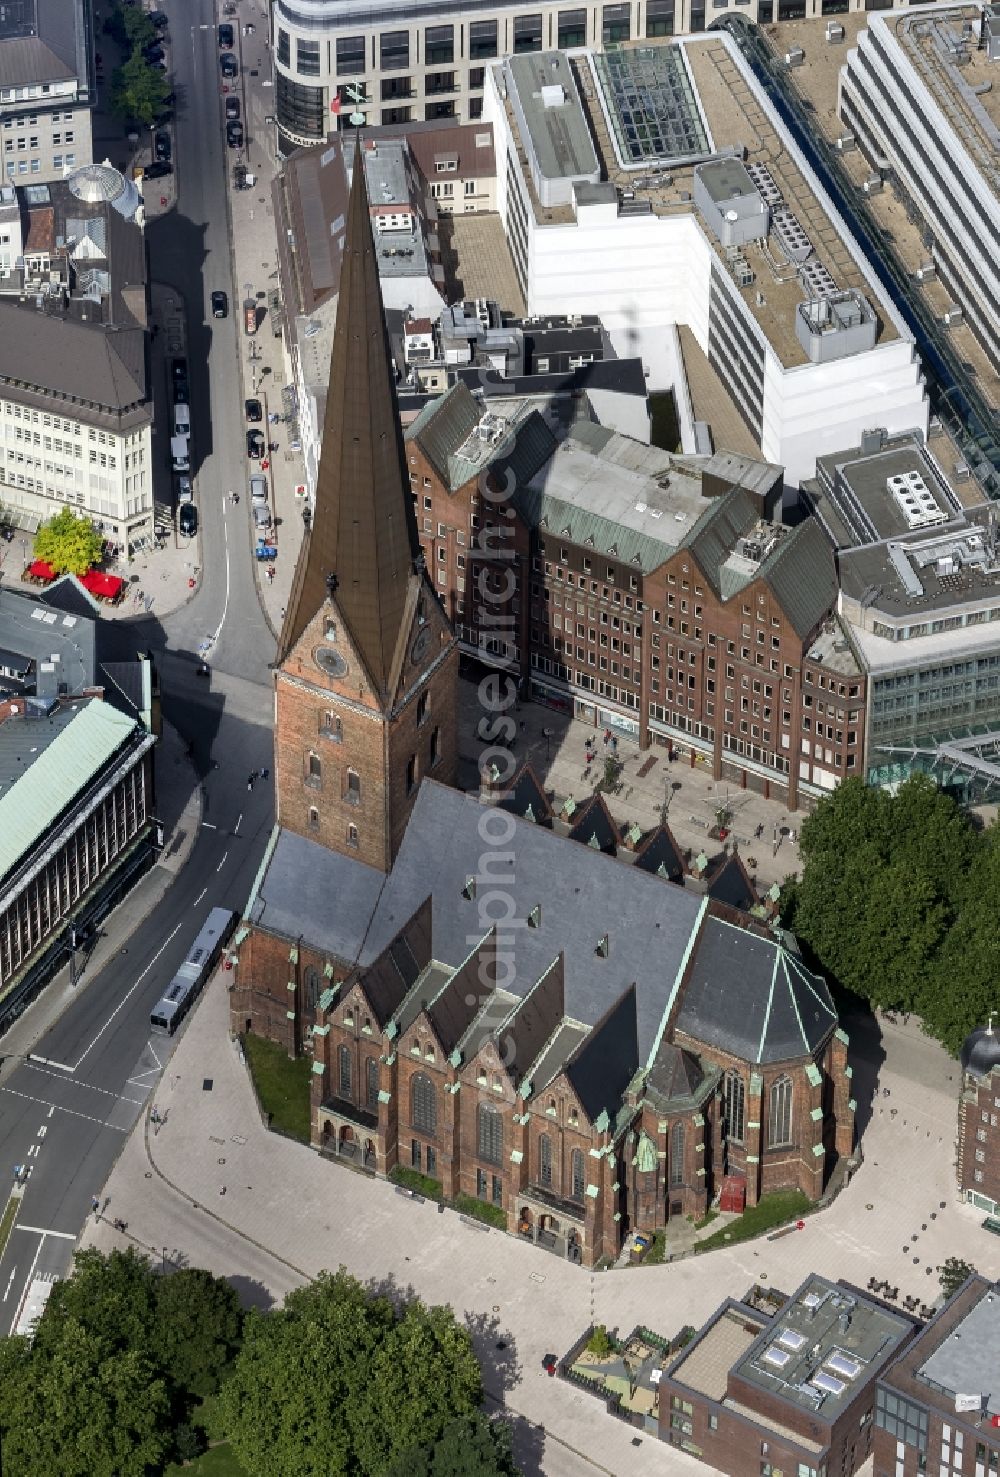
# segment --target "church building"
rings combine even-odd
[[[726,1182],[748,1206],[772,1190],[795,1187],[818,1199],[836,1163],[853,1149],[854,1113],[846,1044],[826,984],[806,968],[792,939],[765,916],[737,859],[709,877],[702,857],[691,872],[665,825],[645,834],[619,829],[600,796],[572,813],[556,814],[530,766],[510,780],[489,768],[476,794],[456,789],[458,648],[421,554],[381,300],[363,168],[355,158],[315,510],[300,556],[275,668],[277,821],[238,934],[230,1013],[233,1033],[256,1032],[311,1060],[311,1142],[321,1153],[378,1176],[413,1168],[438,1183],[446,1202],[470,1196],[498,1208],[508,1229],[588,1266],[618,1253],[628,1230],[656,1231],[675,1216],[701,1216]]]

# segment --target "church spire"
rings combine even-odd
[[[395,375],[383,313],[377,260],[372,235],[360,135],[356,144],[314,512],[301,549],[279,643],[278,660],[283,662],[324,601],[335,594],[337,608],[375,689],[384,696],[389,693],[411,577],[423,567],[395,388]]]

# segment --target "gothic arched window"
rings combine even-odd
[[[421,1072],[414,1075],[411,1080],[411,1123],[414,1128],[425,1134],[434,1135],[436,1131],[436,1096],[434,1086],[427,1074]]]
[[[548,1134],[541,1134],[538,1142],[539,1156],[539,1183],[544,1186],[552,1186],[552,1146],[551,1139]]]
[[[684,1150],[685,1132],[683,1122],[678,1121],[674,1126],[671,1132],[669,1154],[669,1182],[671,1186],[681,1185],[684,1181]]]
[[[743,1142],[745,1123],[745,1089],[742,1077],[736,1072],[731,1070],[726,1073],[723,1082],[723,1090],[727,1137],[737,1143]]]
[[[769,1100],[768,1133],[768,1144],[772,1146],[790,1144],[792,1137],[792,1114],[793,1084],[789,1077],[784,1075],[775,1080],[771,1088]]]
[[[503,1126],[500,1111],[488,1104],[480,1104],[478,1112],[478,1139],[479,1157],[489,1163],[499,1164],[502,1158]]]

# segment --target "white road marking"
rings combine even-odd
[[[42,1140],[47,1134],[47,1127],[43,1125],[39,1127],[37,1137]]]
[[[50,1105],[48,1115],[46,1115],[50,1118],[52,1117],[55,1111],[55,1105]]]
[[[36,1252],[30,1267],[27,1277],[24,1282],[25,1296],[30,1285],[35,1267],[37,1264],[45,1239],[44,1231],[41,1235]],[[20,1314],[20,1305],[11,1326],[10,1333],[13,1334],[15,1328]]]
[[[227,615],[230,592],[230,560],[228,542],[228,520],[224,517],[223,527],[224,531],[225,553],[225,569],[226,581],[223,611],[214,634],[209,639],[209,651],[217,644]]]
[[[221,870],[228,856],[228,850],[223,856],[220,862],[217,867],[217,873]]]
[[[6,1302],[9,1296],[14,1279],[16,1275],[16,1265],[11,1272],[6,1291],[5,1292],[2,1301]]]
[[[70,1070],[77,1071],[84,1060],[103,1035],[105,1031],[141,984],[145,977],[183,925],[179,923],[167,938],[139,976],[132,987],[124,996],[93,1039]]]
[[[214,830],[218,829],[217,825],[210,823],[202,821],[202,828],[207,829]]]
[[[197,907],[201,903],[202,899],[206,896],[207,892],[207,888],[204,888],[195,901],[193,906]]]
[[[81,1080],[77,1080],[72,1084],[76,1087],[89,1089],[117,1099],[120,1095],[109,1090],[99,1087],[94,1084]],[[40,1072],[44,1075],[56,1075],[48,1072],[32,1063],[35,1070]],[[128,1102],[137,1102],[134,1100],[122,1097],[120,1100]]]
[[[35,1233],[43,1237],[50,1237],[69,1240],[75,1242],[78,1238],[76,1233],[68,1233],[32,1226],[20,1224],[15,1224],[13,1229]]]
[[[7,1088],[0,1087],[0,1091],[27,1101],[47,1106],[57,1107],[60,1112],[94,1123],[101,1127],[112,1128],[124,1134],[130,1130],[81,1112],[67,1108],[61,1105],[49,1105],[42,1099]]]
[[[241,812],[235,824],[234,833],[239,831],[239,828],[241,824],[243,817]]]
[[[163,1063],[159,1057],[151,1040],[147,1042],[147,1047],[156,1062],[159,1069],[162,1069]]]
[[[30,1157],[34,1157],[38,1155],[40,1147],[37,1143],[30,1145],[27,1151],[27,1155]]]
[[[41,1063],[45,1065],[67,1073],[71,1073],[76,1069],[65,1064],[32,1053],[28,1053],[26,1059],[29,1064]]]

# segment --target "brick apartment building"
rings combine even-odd
[[[599,726],[620,730],[712,766],[713,774],[784,798],[790,810],[864,769],[865,678],[836,615],[837,581],[833,552],[811,519],[792,529],[774,521],[781,499],[781,469],[728,453],[695,460],[660,452],[588,421],[576,421],[561,442],[536,408],[507,422],[459,384],[424,410],[406,432],[408,468],[427,565],[466,657],[510,671],[533,698]],[[496,534],[481,581],[474,547],[478,534]]]
[[[727,1299],[664,1373],[659,1386],[659,1422],[661,1438],[730,1477],[769,1477],[780,1472],[789,1477],[850,1477],[871,1455],[877,1379],[914,1337],[915,1325],[909,1318],[860,1294],[856,1289],[812,1275],[775,1310]]]
[[[994,1029],[992,1018],[987,1026],[972,1033],[964,1043],[961,1054],[962,1088],[959,1103],[957,1174],[960,1191],[968,1202],[991,1215],[1000,1214],[1000,1039]]]
[[[926,1326],[876,1384],[873,1477],[913,1477],[933,1471],[943,1477],[985,1477],[998,1471],[1000,1460],[1000,1289],[979,1276],[971,1277]]]

